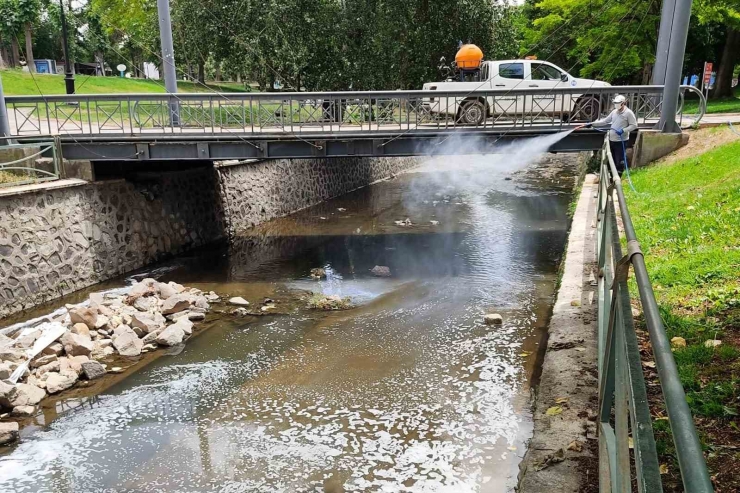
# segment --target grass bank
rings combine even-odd
[[[740,98],[736,89],[734,97],[732,97],[717,99],[709,99],[707,102],[707,113],[740,113]],[[693,114],[698,112],[698,100],[690,99],[685,102],[684,110],[684,114]]]
[[[675,359],[701,438],[708,464],[718,492],[740,491],[740,429],[738,418],[740,411],[740,138],[699,154],[666,161],[634,172],[631,178],[638,193],[627,190],[627,198],[669,338],[673,341]],[[683,491],[664,406],[660,397],[658,378],[651,364],[652,354],[647,336],[643,331],[639,335],[661,463],[667,466],[664,482],[666,491]],[[694,135],[692,139],[716,139],[727,130],[720,128]]]
[[[76,93],[82,94],[133,93],[165,93],[164,84],[162,80],[137,79],[129,79],[118,77],[99,77],[80,75],[76,75]],[[5,95],[11,95],[66,94],[64,75],[36,74],[32,77],[29,73],[16,69],[0,70]],[[208,83],[206,87],[198,83],[181,80],[177,82],[179,92],[241,92],[245,91],[243,84],[230,82]]]

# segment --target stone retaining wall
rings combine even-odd
[[[131,271],[170,255],[210,242],[223,236],[223,219],[216,191],[214,169],[209,168],[175,173],[143,175],[134,183],[122,179],[77,185],[64,188],[45,188],[0,196],[0,317]]]
[[[59,181],[35,190],[0,191],[0,318],[24,309],[142,267],[170,255],[223,238],[270,219],[288,214],[377,181],[417,165],[419,158],[328,158],[330,159],[271,160],[203,168],[188,171],[136,174],[134,181],[119,179],[62,187]]]
[[[337,158],[281,160],[268,160],[244,164],[219,166],[219,182],[223,200],[228,233],[233,236],[239,232],[273,218],[283,216],[367,185],[418,165],[421,161],[415,157],[395,157],[391,158]]]

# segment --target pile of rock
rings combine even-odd
[[[44,337],[44,327],[25,329],[14,334],[16,338],[0,335],[0,409],[8,411],[15,416],[27,416],[35,413],[35,407],[47,394],[55,394],[74,386],[79,379],[93,380],[105,374],[107,366],[99,361],[117,354],[132,358],[161,346],[179,345],[193,333],[193,322],[202,321],[210,307],[209,302],[219,301],[219,297],[213,292],[206,294],[195,288],[186,288],[174,282],[165,284],[152,279],[145,279],[133,285],[127,292],[92,293],[86,305],[68,305],[66,312],[45,323],[59,328],[60,336],[45,347],[28,362],[32,348],[39,349],[37,341]],[[23,371],[17,383],[10,382],[11,374]],[[17,436],[12,433],[0,433],[0,445],[3,437]]]

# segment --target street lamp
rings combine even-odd
[[[67,94],[75,94],[75,85],[74,76],[72,70],[71,62],[68,43],[68,35],[66,19],[64,9],[63,0],[59,0],[60,8],[63,39],[62,41],[65,60],[65,85]]]

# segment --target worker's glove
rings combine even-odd
[[[615,133],[619,136],[622,136],[624,132],[623,129],[615,129]]]

